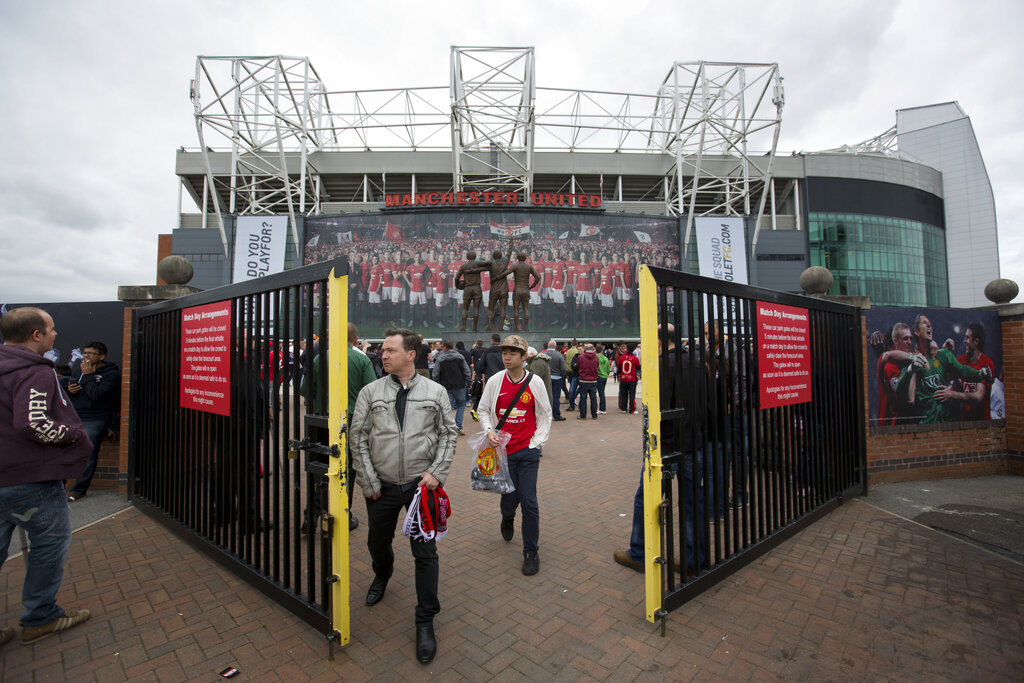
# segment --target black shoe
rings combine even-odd
[[[514,518],[510,519],[504,519],[503,517],[500,528],[501,535],[506,542],[512,541],[514,534]]]
[[[539,559],[537,551],[524,551],[524,560],[522,568],[522,573],[527,576],[535,575],[539,570]]]
[[[559,416],[561,417],[557,417],[553,418],[553,421],[566,421],[566,419],[567,418]]]
[[[359,521],[355,516],[350,516],[349,525],[349,532],[354,531],[357,527],[358,529]]]
[[[437,646],[432,623],[416,624],[416,656],[418,661],[422,664],[426,664],[432,661],[436,653]]]
[[[384,578],[377,576],[376,575],[368,590],[366,597],[366,606],[372,606],[380,602],[384,596],[388,582],[390,577]]]
[[[580,415],[576,417],[579,420],[585,420],[587,419],[585,415]]]
[[[570,412],[575,411],[575,407],[571,406],[569,406],[565,409]]]

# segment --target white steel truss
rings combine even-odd
[[[784,103],[782,80],[777,64],[698,62],[674,64],[661,85],[656,111],[656,127],[661,129],[652,136],[652,142],[674,158],[675,165],[666,199],[668,210],[675,215],[685,216],[684,252],[688,249],[695,215],[756,216],[753,245],[756,249],[761,220],[772,187],[771,183]]]
[[[228,250],[223,213],[245,215],[289,214],[293,242],[298,250],[296,215],[319,212],[318,178],[308,159],[310,150],[321,147],[321,137],[332,130],[329,103],[322,83],[307,57],[278,57],[197,57],[195,78],[190,87],[200,148],[204,159],[207,182],[226,255]],[[228,140],[231,155],[229,173],[214,175],[213,142]],[[228,207],[221,206],[221,190],[227,190]]]
[[[452,47],[449,86],[327,92],[307,57],[198,57],[192,92],[199,141],[206,166],[207,181],[223,235],[222,213],[247,214],[289,213],[295,233],[295,215],[319,213],[321,197],[320,176],[308,156],[318,151],[448,151],[452,154],[453,184],[458,190],[496,188],[529,193],[533,186],[535,152],[620,153],[656,154],[666,159],[662,192],[666,214],[686,217],[686,246],[695,215],[756,216],[754,246],[769,196],[784,99],[778,64],[704,62],[674,63],[655,94],[645,94],[535,87],[534,48]],[[231,152],[230,173],[214,172],[215,148]]]
[[[863,141],[825,150],[821,150],[813,153],[819,154],[838,153],[860,155],[880,155],[898,158],[904,160],[923,164],[921,160],[899,149],[898,140],[898,130],[896,124],[883,133]]]
[[[455,187],[457,191],[475,188],[484,189],[502,189],[529,194],[532,187],[534,142],[535,72],[533,48],[464,47],[453,46],[451,50],[450,75],[451,99],[451,136]]]

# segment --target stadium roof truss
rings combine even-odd
[[[536,87],[533,47],[452,47],[449,86],[328,92],[307,57],[198,57],[191,95],[205,171],[204,204],[211,196],[226,250],[223,214],[289,214],[296,245],[295,215],[319,213],[324,195],[319,172],[310,158],[319,152],[446,151],[452,155],[452,187],[457,190],[496,188],[528,194],[532,190],[537,152],[657,154],[667,160],[662,180],[666,214],[686,217],[686,246],[694,217],[704,215],[756,216],[758,229],[772,190],[772,176],[784,102],[782,79],[777,64],[706,62],[675,62],[654,95]],[[211,153],[231,150],[230,174],[215,174]],[[381,189],[386,188],[386,172],[407,170],[381,168]]]

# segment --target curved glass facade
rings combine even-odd
[[[829,294],[870,296],[873,305],[948,307],[949,302],[945,234],[943,228],[907,218],[849,213],[811,212],[808,217],[808,234],[811,266],[820,265],[830,269],[835,279]]]

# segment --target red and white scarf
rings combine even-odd
[[[451,503],[448,496],[443,487],[439,487],[432,491],[425,486],[419,486],[409,506],[403,525],[403,534],[413,540],[424,542],[443,540],[447,533],[447,521],[452,513]],[[431,514],[430,508],[431,499],[436,513],[436,521]]]

